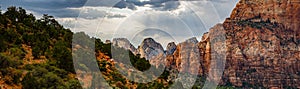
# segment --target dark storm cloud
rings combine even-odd
[[[117,14],[115,15],[108,15],[107,18],[123,18],[127,16],[124,15]]]
[[[79,13],[79,11],[69,10],[66,9],[68,8],[81,7],[85,4],[86,0],[0,0],[0,6],[4,9],[11,6],[22,7],[26,9],[27,10],[35,12],[41,14],[47,14],[52,15],[56,17],[77,17]]]
[[[13,5],[18,6],[34,7],[50,9],[57,9],[70,7],[74,7],[91,6],[111,6],[122,0],[1,0],[0,2],[1,6],[5,7]],[[87,5],[86,2],[89,1],[89,2]]]
[[[136,10],[136,6],[143,6],[147,4],[152,5],[154,9],[155,8],[159,8],[156,10],[170,10],[175,9],[178,7],[178,3],[174,3],[173,1],[178,1],[176,0],[152,0],[144,2],[140,2],[139,0],[125,0],[127,1],[121,0],[0,0],[0,3],[1,9],[5,9],[10,6],[22,7],[26,9],[27,10],[35,12],[41,14],[47,14],[52,15],[56,17],[69,17],[71,18],[79,16],[80,10],[71,10],[67,8],[79,8],[85,6],[103,6],[110,7],[112,6],[118,8],[128,8],[134,10]],[[95,18],[97,14],[98,18],[100,14],[101,17],[103,13],[99,12],[100,13],[94,13],[96,14],[90,18]],[[118,17],[123,17],[121,16],[115,16]]]
[[[61,9],[54,9],[56,10],[51,9],[33,8],[29,7],[31,8],[24,8],[27,9],[31,9],[29,10],[33,11],[37,13],[46,14],[52,15],[56,17],[64,18],[67,17],[74,18],[78,17],[78,16],[80,12],[79,10],[75,10]]]
[[[160,4],[171,1],[179,1],[177,0],[156,0],[142,1],[142,2],[138,0],[126,0],[127,3],[132,3],[138,6],[143,6],[147,4],[154,5]]]
[[[86,0],[1,0],[0,2],[2,7],[15,6],[32,7],[48,9],[58,9],[70,7],[81,7],[85,4]]]
[[[174,10],[178,8],[180,4],[180,2],[176,1],[167,1],[169,2],[165,2],[161,4],[156,4],[152,5],[152,9],[153,7],[154,9],[163,11],[170,10]]]
[[[5,9],[11,6],[22,7],[29,11],[32,11],[41,14],[47,14],[52,15],[56,17],[60,17],[63,18],[68,17],[72,18],[74,17],[78,17],[80,10],[73,10],[68,8],[79,8],[85,6],[108,6],[106,7],[113,6],[109,4],[114,4],[120,1],[121,0],[89,0],[87,4],[87,0],[0,0],[0,3],[1,9]],[[99,17],[104,16],[105,13],[104,12],[94,11],[93,15],[92,16],[88,15],[90,19]],[[89,12],[93,12],[92,8],[91,10],[90,8]],[[134,7],[134,5],[131,5],[131,7]],[[83,16],[86,14],[80,14]],[[130,8],[133,9],[135,8]]]
[[[109,6],[107,7],[113,6],[119,8],[123,8],[127,7],[131,9],[135,9],[134,6],[142,6],[147,4],[159,6],[161,4],[170,1],[179,1],[177,0],[152,0],[145,2],[141,2],[137,0],[125,0],[127,1],[121,0],[84,0],[0,0],[0,5],[5,8],[9,7],[10,6],[14,6],[31,7],[47,9],[59,9],[75,7],[89,6]],[[90,3],[86,4],[87,1]]]
[[[179,4],[178,0],[158,0],[142,1],[142,2],[138,0],[127,0],[125,1],[123,0],[119,2],[115,5],[114,6],[114,7],[121,8],[128,8],[134,10],[137,8],[134,6],[143,6],[149,4],[147,5],[152,5],[153,8],[162,8],[162,10],[169,10],[176,9],[179,5]]]
[[[136,7],[134,3],[132,3],[124,1],[122,1],[118,2],[118,3],[114,5],[114,7],[121,8],[128,8],[134,10],[136,9]]]

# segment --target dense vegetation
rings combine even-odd
[[[0,66],[0,81],[3,81],[7,87],[22,87],[26,89],[31,88],[35,89],[46,88],[63,88],[61,89],[70,88],[81,88],[79,82],[74,76],[75,71],[73,67],[71,51],[71,46],[72,37],[73,33],[68,29],[63,28],[53,17],[48,15],[44,15],[41,19],[37,19],[31,14],[27,14],[25,10],[21,8],[9,7],[6,12],[0,14]]]
[[[3,81],[6,87],[21,87],[26,89],[31,88],[35,89],[46,88],[63,88],[61,89],[70,88],[81,88],[79,81],[75,77],[75,71],[73,66],[72,53],[72,41],[73,33],[68,29],[66,29],[55,20],[53,16],[50,16],[46,14],[40,19],[36,19],[34,15],[26,13],[25,9],[14,7],[9,7],[6,12],[0,14],[0,71],[0,82]],[[99,39],[91,38],[83,33],[83,32],[74,34],[83,36],[82,38],[94,39],[96,44],[96,52],[100,51],[111,57],[111,44],[105,44]],[[143,71],[150,67],[149,61],[147,61],[143,58],[138,57],[129,52],[130,54],[131,61],[135,68]],[[116,72],[108,75],[112,75],[118,80],[126,80],[122,76]],[[106,64],[99,67],[102,71],[108,69],[103,67],[107,64],[112,65],[106,61],[97,61],[101,64]],[[117,48],[116,49],[120,50],[129,51],[128,50]],[[87,44],[83,44],[77,43],[82,46],[84,46]]]
[[[91,68],[96,67],[91,65],[93,61],[97,61],[101,73],[110,86],[124,89],[131,88],[146,89],[144,88],[158,89],[167,88],[174,83],[168,80],[172,72],[165,70],[163,73],[158,79],[150,83],[136,83],[127,79],[118,72],[112,62],[108,60],[104,57],[96,60],[89,57],[83,56],[81,54],[72,54],[72,38],[77,37],[74,43],[82,47],[77,49],[77,51],[84,51],[94,46],[96,49],[92,51],[86,52],[93,56],[95,52],[98,57],[99,57],[101,53],[110,58],[112,58],[112,50],[116,50],[121,53],[114,58],[121,59],[129,55],[130,61],[135,68],[141,71],[145,71],[151,66],[145,58],[140,58],[139,55],[135,55],[128,50],[111,46],[111,44],[105,44],[99,39],[91,38],[83,32],[73,33],[68,29],[65,28],[56,21],[53,16],[50,16],[46,14],[40,19],[36,19],[33,14],[28,14],[23,8],[9,7],[6,12],[2,13],[0,12],[0,75],[0,88],[13,88],[36,89],[42,89],[46,88],[57,89],[70,89],[93,88],[99,88],[103,83],[99,82],[98,78],[100,73],[91,75],[92,79],[92,83],[88,86],[81,86],[81,84],[85,85],[85,82],[81,83],[78,81],[81,80],[75,77],[78,70],[81,71],[96,70]],[[79,60],[79,69],[75,71],[73,64],[73,56],[78,57],[83,57],[84,60]],[[199,78],[193,88],[201,88],[202,85],[205,78],[199,76]],[[143,77],[138,75],[130,75],[133,77]],[[177,87],[182,89],[182,85],[181,86]],[[229,88],[227,87],[219,87],[222,88]],[[96,45],[90,45],[94,43]],[[120,63],[123,60],[119,60]],[[124,65],[125,67],[130,65]],[[129,53],[127,54],[122,54],[123,53]]]

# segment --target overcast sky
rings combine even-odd
[[[26,12],[32,13],[39,18],[44,14],[48,14],[53,16],[63,25],[67,28],[70,28],[74,32],[83,31],[92,36],[100,37],[103,41],[109,39],[122,37],[127,38],[137,47],[144,38],[151,37],[162,44],[165,48],[168,42],[181,42],[192,37],[196,37],[200,39],[203,33],[216,24],[224,21],[228,17],[238,1],[239,0],[187,0],[185,1],[177,0],[110,0],[0,0],[0,5],[2,10],[5,10],[7,7],[12,6],[22,7],[28,11]]]

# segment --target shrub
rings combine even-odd
[[[17,60],[10,56],[8,56],[2,53],[0,53],[0,69],[9,68],[10,67],[15,68],[24,63],[20,62],[22,61]]]

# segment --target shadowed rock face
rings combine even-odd
[[[192,43],[197,44],[198,42],[197,38],[195,37],[193,37],[185,41],[187,43]]]
[[[166,55],[172,55],[176,49],[176,44],[173,42],[169,43],[168,44],[166,50]]]
[[[150,38],[145,38],[147,39],[144,39],[140,46],[138,48],[138,52],[141,56],[142,57],[146,58],[147,60],[151,60],[151,59],[156,57],[157,56],[162,53],[164,54],[164,50],[160,43],[157,43],[154,39]]]
[[[114,38],[112,44],[114,46],[122,48],[129,50],[135,54],[138,53],[135,51],[137,51],[135,47],[130,43],[128,39],[124,38]]]

